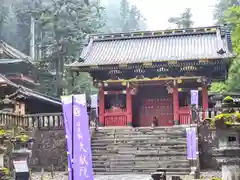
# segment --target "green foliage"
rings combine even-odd
[[[169,18],[169,20],[168,21],[173,24],[176,24],[177,28],[189,28],[193,26],[194,22],[192,20],[192,13],[190,8],[186,8],[184,12],[182,14],[181,13],[179,17],[173,17]]]
[[[93,87],[92,79],[89,73],[81,72],[75,77],[74,78],[74,83],[73,88],[68,85],[72,83],[72,77],[69,75],[67,80],[64,82],[67,82],[68,83],[64,85],[65,89],[64,87],[65,91],[64,94],[77,94],[86,93],[87,96],[93,94],[97,93],[97,89]]]
[[[210,180],[221,180],[223,179],[218,177],[214,177]]]
[[[224,14],[228,8],[238,4],[239,2],[239,0],[217,0],[217,2],[214,8],[213,14],[214,20],[217,22],[215,23],[220,25],[226,23],[226,19],[224,18]]]
[[[237,56],[232,61],[231,65],[229,69],[228,79],[227,79],[226,83],[213,83],[210,89],[210,91],[215,92],[227,92],[225,91],[232,92],[236,92],[240,91],[240,6],[236,4],[240,3],[239,2],[238,0],[219,0],[215,7],[214,14],[215,20],[217,20],[217,23],[226,23],[230,25],[232,29],[231,34],[232,43],[234,52]]]
[[[0,177],[2,178],[8,175],[9,175],[9,169],[4,167],[0,167]]]
[[[240,123],[240,113],[236,112],[233,113],[223,113],[219,114],[213,118],[209,119],[210,118],[206,119],[205,118],[205,122],[208,122],[210,128],[214,128],[216,127],[216,123],[217,123],[221,122],[222,124],[230,126],[237,122],[238,123]]]
[[[240,6],[232,6],[225,11],[224,16],[226,22],[232,26],[232,39],[234,52],[238,54],[239,56],[240,52]]]
[[[15,137],[17,139],[15,140],[23,143],[27,143],[30,139],[30,137],[28,135],[22,134],[20,135],[19,135]]]
[[[218,93],[222,93],[227,91],[227,85],[225,83],[221,82],[215,82],[211,84],[209,91],[211,92]]]
[[[227,96],[223,99],[223,103],[233,103],[233,98],[229,96]]]
[[[6,135],[6,131],[4,129],[0,129],[0,137],[2,137]]]
[[[229,70],[229,77],[227,81],[228,90],[234,92],[238,92],[240,89],[240,6],[233,6],[226,10],[225,15],[225,21],[231,25],[232,27],[232,37],[233,49],[237,56],[233,61]]]

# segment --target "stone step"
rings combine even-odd
[[[120,156],[119,155],[113,156],[108,156],[104,155],[104,156],[95,155],[92,156],[93,161],[98,161],[115,162],[113,161],[122,162],[129,162],[136,161],[134,162],[141,161],[146,161],[144,162],[151,161],[162,161],[166,162],[171,161],[178,162],[189,162],[184,154],[184,156],[177,156],[179,157],[173,156],[159,156],[155,157],[150,156],[142,157],[136,157],[132,155],[128,155]]]
[[[141,134],[140,135],[132,134],[116,135],[100,135],[96,134],[92,139],[98,139],[96,140],[103,139],[118,139],[122,138],[126,139],[127,138],[131,139],[142,138],[147,138],[147,139],[151,138],[156,139],[154,138],[159,139],[163,139],[168,138],[166,139],[171,139],[186,138],[186,135],[182,134],[175,134],[171,133],[171,134],[152,135],[153,134],[149,135]]]
[[[129,135],[127,134],[132,135],[156,135],[167,134],[171,135],[171,134],[175,135],[173,134],[180,135],[184,135],[186,134],[186,130],[180,130],[158,131],[138,131],[132,130],[134,131],[95,131],[95,134],[100,135]]]
[[[167,139],[151,138],[152,139],[144,138],[137,138],[133,139],[125,138],[121,138],[117,139],[93,139],[91,142],[92,145],[111,144],[123,143],[128,144],[140,144],[144,143],[153,144],[164,144],[168,145],[173,144],[186,144],[186,140],[185,138],[171,139]]]
[[[104,149],[106,150],[101,149],[101,150],[94,148],[92,149],[92,153],[98,153],[96,154],[103,153],[101,154],[110,153],[125,154],[133,153],[136,154],[138,152],[146,152],[153,153],[170,152],[177,152],[175,153],[181,152],[182,154],[182,152],[186,153],[186,149],[172,149],[168,147],[164,148],[118,148],[112,149],[114,148],[108,149]]]
[[[142,175],[154,173],[152,171],[150,172],[141,171],[137,170],[139,171],[127,172],[122,171],[124,172],[94,172],[94,175],[125,175],[130,174],[128,175],[135,174],[142,174]],[[188,175],[191,173],[189,172],[166,172],[166,175],[169,176],[183,176]],[[150,174],[149,177],[150,179]]]
[[[140,145],[138,146],[130,144],[120,144],[116,145],[108,144],[110,145],[102,146],[92,146],[92,149],[95,150],[106,150],[111,149],[109,150],[114,149],[129,149],[127,148],[132,149],[132,148],[136,149],[166,149],[164,148],[171,149],[186,149],[186,144],[180,145],[161,146],[161,145],[148,144]]]
[[[103,153],[114,152],[119,153],[117,152],[128,151],[126,152],[133,151],[158,151],[162,150],[169,151],[179,151],[183,152],[182,151],[186,152],[186,148],[184,147],[180,147],[182,148],[178,147],[176,147],[178,148],[169,146],[161,147],[154,147],[151,146],[147,147],[112,147],[102,148],[96,147],[92,148],[92,153],[97,153],[101,152]]]
[[[164,155],[169,156],[179,156],[188,154],[186,152],[178,151],[118,151],[118,153],[113,152],[109,152],[105,151],[107,152],[94,152],[93,156],[100,156],[104,154],[108,154],[104,156],[110,157],[108,156],[124,155],[143,156],[166,156]]]
[[[119,167],[117,168],[94,168],[94,172],[138,172],[136,171],[147,172],[151,173],[158,171],[164,171],[164,170],[169,173],[172,172],[176,172],[177,174],[177,172],[185,174],[189,174],[190,172],[190,168],[149,168],[137,167],[131,168],[127,167],[123,168],[125,167]]]
[[[156,170],[156,169],[161,168],[171,169],[172,168],[185,168],[190,169],[190,165],[172,164],[165,165],[164,163],[162,164],[155,164],[157,163],[153,164],[154,163],[150,164],[112,164],[108,165],[104,164],[93,164],[93,168],[111,168],[109,169],[115,168],[113,169],[117,168],[121,168],[134,169],[145,169],[152,168]]]
[[[110,141],[128,141],[132,140],[133,142],[133,140],[138,141],[149,140],[153,141],[154,140],[184,140],[186,143],[186,138],[184,137],[178,137],[180,136],[172,137],[168,136],[167,138],[167,136],[163,137],[154,136],[150,137],[146,136],[135,136],[129,137],[125,136],[113,137],[103,136],[105,137],[94,137],[90,140],[93,142],[97,142]]]
[[[119,161],[111,162],[113,161],[108,162],[100,161],[93,161],[93,166],[96,167],[130,167],[146,167],[163,168],[176,168],[180,167],[185,168],[190,168],[190,163],[188,162],[181,162],[177,163],[176,161],[147,161],[149,162],[141,161],[135,161],[137,162],[131,161]]]
[[[132,128],[128,127],[120,128],[110,128],[99,128],[94,134],[92,138],[92,154],[94,171],[97,173],[108,174],[145,173],[152,173],[162,169],[166,169],[168,173],[173,173],[173,175],[179,175],[181,174],[188,175],[190,171],[190,162],[186,158],[186,127],[160,127],[152,128],[148,127],[140,128]]]
[[[146,132],[151,131],[149,132],[156,131],[167,131],[180,130],[184,131],[187,127],[191,127],[189,125],[183,126],[182,125],[180,126],[174,125],[176,126],[161,126],[155,127],[153,128],[149,126],[150,127],[135,127],[137,128],[131,127],[99,127],[97,130],[97,131],[102,132],[110,132],[114,131],[118,132],[121,131],[119,132],[135,131]]]
[[[107,165],[116,164],[124,164],[122,165],[127,164],[160,164],[158,165],[165,164],[165,165],[172,164],[180,164],[184,166],[185,165],[189,165],[189,160],[180,160],[176,159],[170,160],[150,160],[146,161],[146,159],[134,159],[126,161],[127,160],[117,160],[111,159],[107,161],[103,161],[98,159],[93,159],[93,164],[103,164]]]

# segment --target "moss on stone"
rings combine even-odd
[[[223,123],[224,124],[230,126],[235,124],[236,123],[240,123],[240,114],[239,112],[236,112],[232,113],[222,113],[217,115],[213,118],[209,118],[204,120],[208,122],[210,127],[213,128],[216,126],[216,122],[218,121],[222,121]]]

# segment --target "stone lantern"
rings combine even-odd
[[[7,167],[5,167],[5,159],[6,153],[8,149],[7,144],[8,139],[9,139],[7,135],[5,130],[1,129],[0,130],[0,179],[9,179],[9,171]]]
[[[14,137],[11,141],[13,145],[12,154],[12,160],[14,165],[15,175],[15,180],[25,179],[25,178],[29,177],[28,163],[30,158],[32,154],[32,146],[34,141],[33,138],[29,137],[26,133],[22,132],[21,131],[20,135]],[[21,171],[23,172],[20,172]]]
[[[214,124],[216,129],[216,135],[218,138],[218,147],[215,151],[216,160],[217,160],[222,169],[222,179],[225,180],[240,180],[240,125],[240,113],[235,111],[232,105],[233,101],[231,97],[227,96],[223,101],[222,106],[222,112],[216,116],[214,120]]]

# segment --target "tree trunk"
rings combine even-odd
[[[233,165],[235,164],[223,164],[222,167],[222,180],[240,180],[240,166],[239,164]]]

